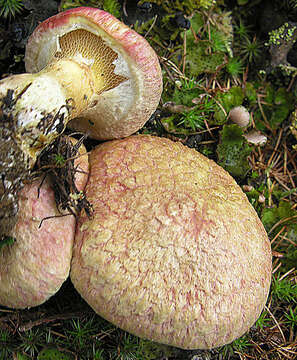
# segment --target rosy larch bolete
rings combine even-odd
[[[232,341],[246,332],[258,318],[266,302],[271,278],[271,247],[264,227],[246,196],[230,175],[214,162],[194,150],[164,138],[140,135],[104,143],[95,148],[90,155],[90,175],[86,189],[86,196],[93,205],[94,215],[92,219],[82,214],[78,222],[70,276],[77,290],[98,314],[121,328],[141,337],[186,349],[203,349],[217,347]]]
[[[38,153],[59,134],[63,131],[68,121],[72,119],[71,127],[84,132],[95,139],[109,139],[125,137],[140,129],[155,110],[159,102],[162,90],[162,75],[157,55],[144,38],[107,12],[96,8],[80,7],[62,12],[46,20],[38,26],[29,38],[26,48],[25,61],[26,69],[29,73],[11,76],[0,81],[0,104],[12,117],[16,132],[15,136],[20,146],[33,163]]]
[[[50,179],[46,177],[45,179],[37,179],[31,183],[25,185],[18,196],[18,211],[15,224],[8,235],[15,241],[11,244],[0,248],[0,305],[15,308],[28,308],[42,304],[57,292],[69,274],[76,220],[69,212],[57,208],[55,196]],[[77,158],[73,161],[76,169],[75,178],[75,183],[78,191],[82,191],[87,181],[89,168],[88,163],[88,157],[84,146],[80,146]]]

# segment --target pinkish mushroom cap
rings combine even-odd
[[[54,192],[47,177],[45,181],[37,180],[30,184],[24,186],[19,195],[19,210],[16,224],[11,232],[10,236],[16,239],[14,243],[0,248],[0,305],[15,308],[27,308],[40,305],[57,292],[69,274],[76,220],[73,215],[61,217],[61,212],[57,209]],[[79,190],[83,190],[87,181],[88,163],[88,155],[83,155],[76,159],[75,163],[79,170],[76,174],[76,185]],[[80,153],[85,152],[85,147],[80,147]]]
[[[94,91],[86,96],[88,105],[86,109],[81,113],[70,123],[72,128],[88,133],[91,137],[99,139],[110,139],[128,136],[141,128],[155,110],[159,102],[162,90],[162,77],[157,55],[144,38],[110,14],[97,8],[81,7],[62,12],[46,20],[37,27],[29,39],[26,49],[25,63],[27,72],[38,72],[45,68],[48,64],[58,59],[71,59],[90,69],[93,75],[90,81]]]
[[[125,139],[108,142],[100,145],[90,153],[90,175],[85,194],[94,207],[94,217],[81,216],[78,223],[71,268],[71,280],[80,294],[98,314],[121,328],[141,337],[186,349],[217,347],[232,341],[246,332],[258,318],[266,302],[271,278],[271,247],[265,230],[255,211],[245,195],[230,175],[215,163],[192,149],[166,139],[148,136],[133,136]]]

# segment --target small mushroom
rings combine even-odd
[[[40,179],[24,186],[19,195],[19,210],[16,223],[10,234],[11,239],[15,239],[13,243],[0,248],[0,305],[15,308],[27,308],[39,305],[57,292],[69,274],[76,219],[71,215],[63,216],[66,212],[57,209],[55,197],[50,181],[47,177],[44,181]],[[77,189],[80,191],[84,189],[87,180],[88,164],[88,158],[85,148],[81,147],[78,152],[82,155],[75,159],[77,170],[75,180]]]
[[[37,27],[29,39],[26,47],[25,62],[27,74],[16,75],[3,79],[0,83],[0,105],[13,116],[12,126],[16,126],[16,137],[23,151],[34,160],[38,153],[59,134],[63,131],[68,121],[75,118],[71,123],[71,128],[88,133],[90,137],[98,139],[109,139],[125,137],[140,129],[157,107],[162,90],[162,77],[157,55],[144,38],[107,12],[96,8],[80,7],[60,13],[46,20]]]
[[[232,108],[229,113],[229,117],[232,122],[236,123],[239,127],[243,128],[247,127],[250,123],[250,115],[247,109],[243,106],[237,106],[233,108]]]
[[[253,145],[256,145],[261,146],[265,145],[267,141],[267,137],[259,131],[257,130],[252,130],[246,134],[244,134],[244,136],[248,142],[249,143]]]
[[[93,205],[94,215],[92,219],[83,214],[79,218],[75,240],[70,276],[75,287],[81,295],[98,314],[121,328],[138,336],[185,349],[203,349],[216,347],[230,342],[242,335],[252,326],[261,313],[268,295],[271,278],[271,247],[264,227],[246,196],[230,175],[215,163],[194,150],[167,139],[143,135],[102,143],[90,153],[90,175],[86,189],[86,196]]]

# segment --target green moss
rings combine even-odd
[[[285,223],[287,226],[296,225],[295,223],[296,221],[297,211],[292,209],[292,204],[286,201],[280,201],[278,206],[268,208],[264,208],[262,214],[261,219],[267,231],[268,231],[278,222],[283,219],[288,219]]]
[[[227,120],[227,116],[229,112],[233,107],[237,106],[242,105],[244,97],[244,92],[242,88],[238,86],[235,86],[230,88],[227,92],[223,92],[219,93],[216,97],[217,101],[219,102],[221,106],[217,105],[216,107],[216,111],[214,115],[214,120],[210,123],[215,124],[219,124],[217,125],[224,124]],[[222,106],[223,107],[225,111],[222,110]]]
[[[252,41],[249,37],[245,37],[241,39],[240,38],[239,49],[239,56],[240,56],[242,60],[247,60],[248,63],[252,63],[261,58],[262,54],[262,46],[261,42],[258,41],[256,37],[253,37]]]
[[[103,9],[118,18],[120,17],[120,10],[121,6],[117,0],[103,0]]]
[[[231,343],[224,346],[220,348],[220,352],[222,355],[223,359],[229,359],[235,355],[235,354],[242,353],[246,351],[248,347],[252,346],[248,335],[244,335],[239,338],[235,340]]]
[[[194,76],[197,76],[203,73],[215,73],[217,69],[224,61],[224,57],[225,57],[224,53],[220,52],[212,53],[210,55],[209,50],[212,45],[210,41],[205,40],[204,42],[199,42],[199,45],[192,39],[187,40],[187,56],[186,60],[187,66],[187,72]]]
[[[150,2],[155,4],[159,6],[167,13],[175,13],[179,11],[187,15],[191,15],[195,10],[202,9],[207,9],[216,4],[216,0],[162,0],[151,0]],[[139,3],[140,4],[144,3],[147,0],[140,0]]]
[[[272,129],[277,129],[282,122],[287,119],[291,111],[294,107],[294,102],[293,95],[285,89],[286,88],[281,87],[274,93],[274,97],[273,102],[274,104],[272,113],[270,117],[268,118]]]
[[[74,360],[74,358],[72,355],[64,353],[55,348],[51,347],[50,347],[42,350],[39,354],[37,358],[37,360]]]
[[[227,73],[234,79],[236,79],[240,77],[243,74],[244,70],[244,66],[240,58],[238,57],[230,57],[226,66]]]
[[[271,292],[274,299],[282,302],[289,303],[296,303],[297,301],[297,284],[285,278],[281,280],[280,274],[277,275],[272,277]]]
[[[244,89],[245,95],[248,100],[251,104],[256,104],[257,102],[257,89],[256,89],[254,84],[255,83],[247,82]]]
[[[70,8],[80,7],[81,6],[86,6],[99,8],[104,10],[110,13],[119,19],[120,15],[120,10],[121,6],[117,0],[62,0],[61,5],[61,9],[66,10]]]
[[[224,33],[213,27],[211,27],[210,34],[210,45],[213,52],[227,52],[229,47],[228,42]]]
[[[0,17],[6,18],[10,18],[21,12],[23,8],[23,1],[21,0],[0,0]]]
[[[236,177],[244,177],[250,168],[248,161],[248,157],[251,152],[251,149],[243,135],[243,131],[239,126],[235,124],[229,125],[224,125],[220,135],[220,142],[217,148],[218,159],[218,163],[232,175]]]
[[[201,92],[198,88],[188,89],[182,88],[184,89],[178,89],[176,86],[171,97],[170,98],[173,102],[177,104],[181,104],[187,106],[193,106],[193,102],[192,101],[193,99],[198,97],[201,93]]]
[[[264,113],[266,120],[271,128],[272,129],[277,129],[288,117],[290,113],[294,108],[294,98],[293,93],[287,92],[286,88],[282,87],[276,89],[270,84],[263,84],[264,90],[266,94],[263,100],[261,100],[262,106],[262,112],[259,108],[255,110],[254,114],[254,118],[257,129],[262,130],[262,131],[266,129],[266,125],[263,122],[263,113]]]
[[[230,45],[232,40],[232,28],[230,25],[230,13],[218,13],[211,23],[210,28],[210,34],[204,26],[205,22],[207,21],[202,14],[197,12],[192,18],[191,21],[192,28],[198,36],[194,36],[192,31],[188,30],[186,33],[187,55],[186,56],[187,72],[193,76],[197,76],[203,73],[215,73],[217,70],[225,61],[226,54],[230,55],[231,51]]]
[[[186,135],[192,134],[200,130],[205,129],[205,124],[210,116],[210,114],[214,111],[215,105],[214,100],[206,96],[201,103],[189,109],[189,111],[184,111],[181,113],[174,114],[168,117],[164,117],[160,120],[166,130],[171,133],[177,134]]]

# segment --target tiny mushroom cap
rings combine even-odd
[[[250,123],[250,115],[247,109],[243,106],[236,106],[230,110],[229,115],[230,120],[235,123],[239,126],[243,128],[248,126]]]
[[[14,243],[0,247],[0,305],[19,309],[28,308],[42,304],[57,292],[69,275],[76,221],[73,215],[67,215],[56,207],[55,195],[50,180],[38,179],[24,186],[19,195],[19,209],[16,223],[9,236],[14,239]],[[85,147],[81,146],[79,150],[80,155],[74,163],[78,170],[75,177],[76,186],[79,191],[83,190],[87,181],[89,165]]]
[[[81,102],[87,102],[86,108],[80,113],[74,114],[77,118],[70,123],[72,128],[89,133],[90,137],[100,139],[110,139],[128,136],[141,128],[155,110],[159,102],[162,90],[162,75],[157,55],[145,39],[140,35],[110,14],[97,8],[82,7],[68,10],[46,20],[37,27],[29,39],[26,49],[25,62],[27,71],[35,73],[40,71],[50,63],[57,60],[70,59],[90,69],[92,76],[88,78],[91,83],[92,92],[83,93],[84,89],[77,88],[83,92]]]
[[[102,143],[90,153],[90,174],[85,194],[93,206],[94,213],[91,219],[82,213],[79,219],[75,238],[70,277],[75,287],[81,295],[97,313],[121,328],[140,337],[186,349],[206,349],[223,345],[244,334],[258,318],[266,302],[271,280],[271,247],[265,230],[254,209],[241,189],[230,175],[214,162],[195,151],[168,139],[142,135]]]
[[[266,136],[259,131],[257,130],[252,130],[246,134],[244,134],[244,136],[249,143],[253,145],[257,145],[262,146],[266,144],[267,140],[267,136]]]

